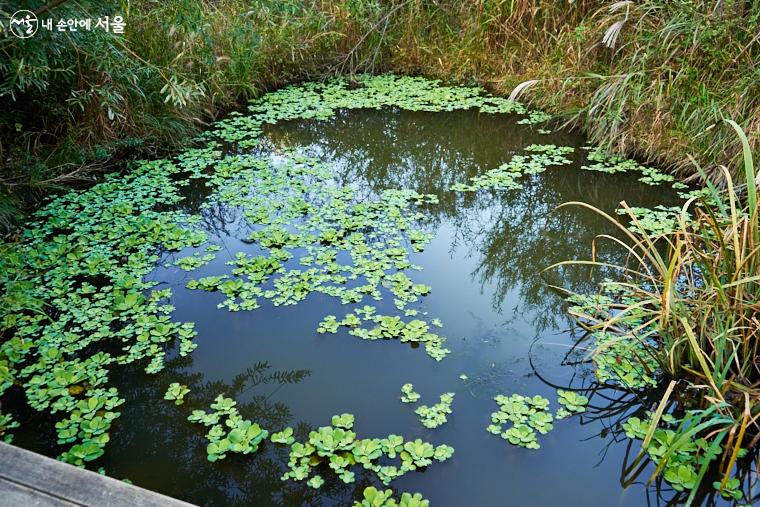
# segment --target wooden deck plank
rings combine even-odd
[[[0,506],[79,507],[151,507],[155,506],[176,507],[192,507],[190,504],[111,478],[89,471],[16,447],[0,442]]]
[[[31,507],[72,507],[74,504],[59,499],[4,479],[0,478],[0,505]]]

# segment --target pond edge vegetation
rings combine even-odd
[[[621,279],[604,281],[598,295],[572,295],[570,312],[592,340],[591,356],[598,368],[612,366],[606,380],[626,389],[636,390],[661,384],[666,386],[656,409],[643,418],[633,417],[624,424],[629,437],[642,440],[641,452],[626,471],[628,484],[642,471],[641,462],[646,456],[657,465],[650,481],[660,473],[678,490],[690,490],[686,505],[692,503],[710,464],[717,461],[722,478],[713,485],[724,497],[740,500],[743,496],[733,475],[737,459],[756,449],[760,436],[760,371],[758,367],[760,328],[760,207],[757,196],[760,180],[746,135],[737,123],[727,120],[743,146],[743,179],[736,184],[728,168],[722,167],[727,188],[718,190],[699,166],[695,168],[702,176],[707,190],[686,200],[676,218],[676,224],[666,231],[652,232],[643,227],[632,228],[586,203],[567,203],[562,206],[580,206],[595,211],[617,226],[621,238],[603,235],[597,241],[609,241],[628,250],[628,263],[615,267],[597,260],[567,260],[546,269],[569,264],[618,269]],[[623,203],[630,221],[636,225],[637,215]],[[607,360],[611,357],[628,356],[624,362]],[[594,244],[595,253],[602,246]]]
[[[738,0],[665,2],[661,0],[610,2],[583,0],[572,2],[475,2],[406,0],[380,1],[273,0],[205,2],[176,1],[170,2],[58,2],[50,10],[34,0],[21,0],[14,8],[38,9],[41,20],[124,15],[128,26],[122,36],[99,30],[60,33],[43,31],[26,41],[7,36],[0,39],[0,99],[2,115],[0,126],[0,222],[6,227],[20,217],[19,209],[33,205],[41,196],[69,185],[92,181],[102,172],[124,167],[124,160],[175,151],[226,111],[269,90],[291,83],[366,72],[417,75],[463,84],[479,84],[504,97],[514,91],[583,128],[594,143],[675,169],[681,175],[697,175],[687,157],[694,156],[710,174],[720,176],[719,165],[739,168],[742,147],[720,121],[725,117],[736,119],[747,133],[759,131],[760,44],[752,28],[760,24],[760,6]],[[3,24],[11,13],[1,9]]]

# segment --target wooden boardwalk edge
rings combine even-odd
[[[69,506],[86,507],[150,507],[155,506],[178,507],[192,507],[191,504],[86,470],[4,443],[0,442],[0,506],[27,507]]]

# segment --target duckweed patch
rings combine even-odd
[[[660,185],[666,183],[670,183],[672,188],[680,190],[687,188],[686,184],[676,181],[674,176],[664,173],[658,169],[640,164],[634,160],[615,155],[607,155],[601,149],[588,146],[584,148],[588,151],[587,158],[592,163],[581,166],[583,170],[601,172],[610,174],[628,172],[637,172],[641,174],[639,181],[648,185]]]
[[[310,486],[317,488],[323,483],[322,478],[314,480],[319,474],[311,475],[318,469],[329,469],[345,483],[355,482],[355,472],[351,469],[357,465],[375,474],[380,481],[387,485],[394,479],[414,470],[426,468],[435,461],[444,462],[453,455],[454,449],[446,445],[435,446],[420,439],[406,441],[402,436],[390,435],[381,439],[358,439],[354,430],[354,417],[350,414],[334,415],[330,426],[320,427],[310,432],[308,440],[304,442],[295,441],[290,434],[283,438],[284,434],[278,432],[276,442],[290,446],[289,460],[288,465],[290,470],[282,476],[283,480],[307,481]]]
[[[420,394],[414,391],[413,384],[409,383],[403,385],[401,389],[402,395],[400,399],[404,403],[415,403],[421,398]]]
[[[389,489],[384,491],[378,490],[371,485],[363,490],[363,499],[354,503],[354,507],[429,507],[429,501],[424,499],[420,493],[411,493],[403,492],[398,502],[393,497],[393,491]]]
[[[421,424],[427,428],[432,429],[436,428],[447,422],[447,415],[452,413],[451,407],[455,394],[451,392],[440,394],[439,402],[431,406],[422,405],[415,409],[415,413],[420,417]]]
[[[559,147],[552,145],[531,145],[525,148],[529,155],[516,155],[508,162],[495,169],[491,169],[484,174],[470,179],[470,184],[461,183],[452,185],[452,190],[466,192],[472,192],[485,189],[502,190],[514,190],[522,188],[522,184],[518,182],[519,178],[525,175],[536,174],[545,171],[548,167],[555,166],[569,165],[573,162],[564,156],[574,151],[573,147]]]
[[[211,462],[224,459],[229,452],[249,454],[257,451],[260,443],[268,437],[268,431],[263,429],[257,424],[242,418],[235,406],[237,403],[232,399],[219,395],[210,407],[212,411],[208,412],[201,410],[194,410],[188,418],[189,421],[203,425],[209,428],[206,438],[210,441],[207,447],[207,459]]]
[[[494,399],[500,408],[491,414],[491,424],[486,428],[490,433],[500,436],[511,444],[529,449],[540,449],[536,432],[545,434],[553,429],[553,416],[548,412],[549,400],[540,396],[528,397],[517,394],[513,394],[509,396],[497,395]],[[504,431],[504,425],[508,423],[513,425]]]
[[[709,440],[703,437],[697,437],[700,426],[716,425],[716,421],[709,421],[709,411],[687,411],[681,418],[665,413],[659,418],[657,428],[652,432],[652,436],[644,451],[649,458],[663,473],[663,478],[677,491],[692,490],[697,486],[710,463],[720,456],[722,452],[721,445],[725,432]],[[644,419],[634,416],[621,423],[627,437],[636,440],[644,440],[650,431],[653,423],[654,414],[649,411]],[[725,487],[721,490],[719,481],[712,485],[720,491],[722,496],[738,501],[744,497],[739,479],[733,477],[727,480]],[[741,458],[747,454],[746,449],[740,449],[738,454]]]

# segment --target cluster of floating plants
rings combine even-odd
[[[487,95],[481,87],[442,86],[439,81],[413,77],[356,75],[353,83],[339,78],[327,83],[310,83],[288,87],[269,93],[252,103],[249,109],[250,115],[234,114],[228,119],[218,123],[217,131],[209,137],[221,135],[225,140],[236,143],[242,148],[256,146],[262,124],[292,119],[329,119],[340,109],[396,107],[403,110],[437,112],[476,108],[483,113],[513,113],[527,115],[525,123],[539,123],[550,119],[545,113],[530,110],[520,103],[506,98]]]
[[[537,438],[536,432],[543,434],[547,433],[553,429],[553,416],[548,412],[549,400],[540,396],[528,397],[517,394],[513,394],[509,396],[497,395],[494,399],[500,408],[491,414],[491,423],[486,429],[492,434],[499,435],[513,445],[533,449],[540,448]],[[510,423],[513,425],[504,431],[503,425]]]
[[[436,428],[447,422],[447,415],[452,412],[451,407],[455,394],[451,392],[440,394],[439,402],[431,406],[421,405],[415,409],[415,413],[420,417],[421,424],[427,428],[432,429]]]
[[[415,413],[420,417],[421,424],[427,428],[432,429],[436,428],[447,422],[447,414],[452,413],[451,406],[456,393],[448,392],[440,395],[439,402],[432,406],[422,405],[415,409]],[[402,395],[400,399],[404,403],[416,403],[421,397],[419,393],[415,392],[412,384],[408,383],[403,385],[401,389]]]
[[[402,391],[401,401],[404,403],[415,403],[421,398],[420,394],[415,391],[412,383],[408,383],[403,385],[402,384],[401,393]]]
[[[640,319],[635,313],[635,309],[631,311],[629,322],[634,326],[626,339],[622,339],[618,334],[603,330],[592,331],[591,336],[595,343],[594,347],[597,351],[592,357],[595,367],[595,375],[598,381],[629,389],[638,389],[648,386],[656,386],[655,374],[660,368],[647,349],[657,333],[652,324],[644,326],[647,319],[643,309],[639,310],[641,314]],[[599,317],[604,308],[610,308],[616,301],[627,302],[631,296],[625,295],[630,288],[616,282],[606,280],[600,284],[600,293],[591,295],[574,294],[566,298],[570,304],[568,311],[573,315],[586,320],[590,318]]]
[[[218,305],[233,311],[257,309],[262,299],[270,300],[273,305],[294,305],[316,292],[338,298],[343,304],[359,304],[369,297],[379,301],[387,291],[392,296],[397,309],[408,315],[416,315],[417,311],[406,307],[432,290],[429,286],[413,282],[405,271],[418,268],[409,261],[410,250],[420,251],[430,239],[429,234],[413,226],[422,215],[413,208],[421,204],[436,202],[436,197],[405,190],[385,190],[375,200],[359,201],[350,188],[334,186],[330,167],[319,163],[314,159],[291,153],[282,155],[278,160],[250,155],[229,157],[223,160],[226,173],[218,171],[212,177],[223,190],[211,198],[227,205],[240,207],[252,231],[245,240],[258,248],[256,256],[240,252],[228,263],[233,268],[229,275],[209,276],[187,282],[187,288],[223,293],[227,298]],[[366,339],[397,339],[408,342],[423,342],[432,358],[441,359],[448,351],[442,347],[443,337],[429,331],[429,324],[421,320],[402,322],[399,316],[375,315],[373,307],[364,306],[370,309],[347,316],[340,324],[334,316],[328,316],[318,328],[319,332],[336,332],[339,325],[350,327],[350,334]],[[375,324],[370,330],[360,327],[363,321]]]
[[[588,150],[587,157],[591,163],[581,166],[583,170],[601,172],[610,174],[628,172],[639,172],[642,176],[638,179],[643,183],[654,186],[666,183],[671,183],[672,188],[681,190],[688,187],[684,184],[675,180],[674,176],[666,174],[655,168],[642,165],[634,160],[614,155],[607,155],[604,151],[598,148],[588,146],[584,148]]]
[[[450,351],[442,347],[445,339],[430,330],[430,325],[441,324],[432,320],[431,324],[417,318],[405,323],[400,316],[377,315],[373,307],[366,305],[348,314],[340,322],[334,315],[328,315],[319,325],[317,331],[321,333],[336,333],[340,326],[349,327],[349,334],[367,340],[390,339],[397,339],[402,342],[423,343],[429,356],[438,361],[442,360]],[[412,285],[412,292],[419,294],[429,291],[429,287],[422,285]],[[406,287],[412,283],[405,277],[395,277],[395,280],[403,280]],[[370,328],[360,327],[367,322],[371,322],[375,324]]]
[[[525,148],[529,155],[514,155],[510,161],[479,176],[472,177],[469,184],[458,183],[451,186],[452,190],[459,191],[476,191],[485,189],[506,190],[521,189],[522,185],[518,180],[522,175],[535,174],[545,171],[548,167],[555,166],[568,165],[573,162],[564,156],[574,151],[573,147],[559,147],[552,145],[531,145]]]
[[[324,479],[318,474],[311,475],[316,468],[325,465],[345,483],[355,482],[355,472],[350,469],[356,465],[375,473],[382,483],[387,485],[394,479],[408,472],[427,467],[434,461],[445,461],[453,455],[454,449],[446,445],[435,446],[420,439],[406,442],[402,436],[390,435],[381,439],[358,439],[354,430],[354,416],[350,414],[333,415],[330,426],[320,427],[310,433],[307,442],[296,442],[291,428],[272,434],[272,442],[289,446],[290,450],[288,466],[290,470],[282,476],[283,480],[306,480],[311,487],[318,488],[324,483]],[[399,459],[401,464],[386,464],[393,459]]]
[[[662,205],[659,205],[652,209],[639,207],[620,208],[615,211],[619,215],[624,215],[632,218],[631,222],[628,226],[629,230],[636,233],[649,233],[655,235],[660,235],[674,232],[679,226],[679,218],[682,214],[682,208],[678,206],[667,207]],[[688,221],[692,217],[687,213],[684,218]]]
[[[242,150],[258,145],[262,124],[298,118],[330,118],[339,109],[396,107],[419,112],[477,108],[484,113],[531,113],[521,103],[488,95],[478,88],[441,86],[437,81],[388,75],[294,86],[270,93],[252,103],[249,114],[234,114],[203,137],[207,145],[186,150],[174,160],[139,161],[128,175],[112,175],[86,191],[65,194],[41,209],[20,242],[1,246],[0,283],[6,289],[0,309],[0,329],[7,338],[0,347],[0,396],[9,389],[23,390],[33,409],[58,414],[59,441],[67,443],[60,458],[78,464],[98,458],[109,438],[108,431],[122,398],[107,384],[111,368],[145,360],[147,374],[161,371],[165,357],[179,343],[180,355],[193,350],[193,324],[171,322],[170,290],[152,290],[157,283],[143,279],[158,264],[160,251],[199,247],[207,240],[205,234],[192,228],[201,218],[168,210],[182,199],[178,190],[194,179],[204,179],[214,191],[212,199],[242,208],[253,229],[249,241],[262,247],[259,256],[238,255],[233,262],[233,274],[190,283],[191,287],[224,293],[227,299],[221,304],[231,310],[255,309],[261,296],[277,304],[294,304],[315,291],[333,295],[350,304],[368,297],[380,298],[380,286],[390,286],[397,306],[410,316],[415,311],[405,307],[420,296],[401,276],[390,278],[411,266],[404,245],[420,251],[430,236],[411,225],[420,216],[412,209],[419,204],[434,202],[435,198],[404,190],[387,190],[375,202],[357,203],[350,190],[330,183],[330,170],[312,160],[290,156],[286,162],[274,165],[270,159],[247,154],[223,155],[222,142]],[[205,253],[195,252],[177,261],[179,268],[191,270],[210,260],[216,245],[210,245]],[[10,438],[10,430],[18,426],[11,413],[2,413],[0,427],[4,439]],[[299,261],[303,270],[284,267],[298,247],[309,250]],[[334,257],[341,251],[350,253],[351,265],[339,265]],[[122,348],[120,353],[100,351],[106,343]],[[440,347],[430,346],[437,357],[444,355]],[[275,288],[262,289],[268,280]],[[288,203],[281,210],[275,202]]]
[[[558,389],[557,391],[558,401],[561,407],[554,416],[558,419],[562,419],[571,415],[584,412],[589,401],[588,397],[577,392]]]
[[[509,396],[497,395],[494,399],[500,408],[491,414],[491,423],[486,429],[494,435],[499,435],[513,445],[531,449],[540,449],[536,433],[546,434],[553,429],[553,420],[558,419],[563,419],[573,414],[583,412],[589,401],[587,397],[572,391],[557,390],[558,402],[561,406],[553,416],[549,410],[549,400],[539,395],[531,397],[514,394]],[[511,422],[511,427],[505,430],[503,426]]]
[[[685,191],[688,187],[684,183],[677,181],[674,176],[666,174],[655,168],[643,165],[634,160],[614,155],[607,155],[599,148],[587,146],[583,148],[588,151],[587,158],[591,163],[580,166],[583,170],[601,172],[610,174],[632,172],[640,173],[639,181],[651,186],[670,184],[671,188],[678,190],[678,194],[683,200],[699,197],[704,197],[707,189],[698,189]],[[659,204],[654,209],[637,207],[617,208],[616,213],[630,218],[629,230],[638,233],[665,234],[671,232],[677,228],[682,208],[678,206],[667,207]],[[690,215],[686,214],[683,218],[690,220]]]
[[[705,438],[689,438],[694,431],[689,431],[689,427],[699,427],[699,413],[688,410],[680,419],[667,412],[661,416],[657,427],[652,433],[645,451],[654,464],[664,471],[663,478],[677,491],[691,490],[700,482],[700,478],[709,463],[721,455],[722,451],[719,441],[709,441]],[[651,430],[653,414],[648,412],[647,418],[631,417],[621,424],[628,438],[644,441]],[[713,485],[724,497],[738,501],[743,498],[740,480],[732,476],[721,489],[721,482],[716,481]],[[741,458],[747,454],[746,449],[740,449],[738,454]],[[686,428],[687,432],[680,431]],[[691,419],[696,419],[696,424]]]
[[[186,271],[190,271],[202,267],[215,258],[214,253],[208,253],[202,256],[199,252],[195,252],[193,255],[180,258],[175,261],[174,265]]]
[[[19,427],[19,423],[13,419],[10,414],[0,414],[0,437],[7,443],[12,442],[13,435],[7,432]]]
[[[35,221],[24,231],[20,242],[0,246],[0,286],[5,287],[0,310],[0,397],[10,390],[22,392],[31,408],[54,415],[61,460],[81,466],[102,456],[123,399],[109,381],[112,370],[138,361],[149,375],[161,371],[168,354],[188,355],[195,348],[193,323],[172,322],[171,289],[156,290],[157,282],[145,280],[158,263],[162,252],[201,248],[208,238],[195,227],[201,217],[169,210],[182,200],[179,190],[193,179],[204,179],[213,192],[205,208],[218,203],[242,209],[254,254],[239,252],[229,261],[230,273],[188,281],[188,288],[224,294],[220,307],[233,311],[257,309],[262,298],[276,305],[294,305],[316,292],[332,296],[347,304],[362,304],[368,297],[379,301],[387,292],[405,317],[418,316],[412,305],[432,289],[411,279],[410,253],[422,251],[432,235],[416,226],[422,217],[419,207],[436,203],[436,197],[402,189],[383,191],[373,199],[360,201],[351,188],[335,184],[330,167],[295,152],[273,157],[243,152],[257,145],[263,125],[291,119],[328,119],[341,109],[394,107],[415,111],[446,111],[474,108],[485,114],[512,113],[528,115],[521,123],[537,124],[549,118],[544,113],[530,111],[518,102],[485,94],[480,88],[442,86],[437,81],[395,76],[357,76],[354,83],[344,80],[288,87],[253,101],[247,114],[233,114],[204,136],[205,146],[186,150],[174,160],[139,161],[128,175],[113,175],[88,190],[60,196],[36,213]],[[273,442],[290,446],[290,470],[285,478],[306,479],[316,465],[327,464],[344,482],[354,481],[350,466],[359,465],[376,473],[385,484],[408,471],[450,458],[454,449],[391,435],[383,439],[355,439],[352,416],[334,418],[332,426],[313,431],[306,443],[298,443],[288,428],[271,436]],[[424,343],[428,354],[440,361],[447,353],[442,337],[430,330],[441,322],[382,315],[366,305],[340,320],[327,316],[318,330],[335,333],[341,325],[363,340],[384,338]],[[240,416],[233,400],[219,396],[209,411],[195,410],[189,420],[208,426],[208,460],[224,459],[227,452],[254,453],[268,432]],[[454,189],[464,190],[519,188],[518,176],[540,172],[549,166],[568,164],[571,148],[537,144],[499,168]],[[606,353],[595,357],[599,378],[631,387],[653,384],[653,371],[634,358],[637,340],[621,341],[599,333],[596,341],[608,340]],[[507,440],[536,447],[535,431],[550,430],[552,418],[541,401],[530,397],[526,414],[517,399],[496,418],[514,421]],[[591,152],[589,170],[640,172],[645,184],[672,183],[672,178],[653,169]],[[211,262],[219,245],[208,245],[204,252],[191,250],[173,264],[189,272]],[[0,436],[7,441],[18,424],[11,413],[0,413]],[[173,382],[164,397],[180,405],[188,390]],[[368,501],[394,506],[387,492],[375,492]],[[582,406],[576,398],[564,397],[567,414]],[[423,499],[402,496],[401,505],[426,505]],[[681,463],[665,477],[687,477]],[[380,458],[400,458],[400,466],[379,464]],[[323,478],[314,474],[308,484],[318,488]],[[646,227],[659,227],[656,216],[649,216]],[[593,301],[575,299],[577,307],[591,306]],[[221,145],[237,147],[223,153]],[[645,329],[638,340],[649,339]]]
[[[268,431],[261,428],[258,424],[242,418],[236,408],[236,402],[232,399],[219,395],[210,407],[212,411],[194,410],[188,418],[189,421],[210,427],[206,436],[209,441],[207,448],[207,459],[212,462],[225,458],[228,452],[247,454],[256,452],[260,443],[268,437]]]
[[[159,261],[159,250],[178,250],[205,242],[205,234],[186,226],[190,217],[175,211],[158,211],[181,200],[174,177],[177,173],[193,174],[193,169],[166,161],[142,162],[128,176],[111,176],[84,192],[73,192],[57,198],[36,213],[36,220],[24,231],[22,241],[3,246],[0,258],[0,283],[5,290],[0,308],[0,330],[7,337],[0,346],[0,394],[13,390],[23,392],[29,405],[36,410],[53,414],[63,460],[79,465],[102,456],[112,423],[121,414],[115,409],[124,402],[115,388],[108,386],[110,371],[117,366],[144,360],[147,374],[162,370],[165,356],[179,342],[182,355],[192,350],[193,324],[172,322],[169,316],[174,307],[164,301],[171,295],[171,290],[153,290],[157,282],[143,280]],[[17,425],[4,415],[4,432]]]
[[[429,507],[429,501],[423,498],[420,493],[412,493],[403,492],[398,502],[393,497],[393,491],[389,489],[384,491],[379,490],[372,486],[364,488],[362,501],[355,502],[353,507]]]
[[[537,110],[532,110],[527,113],[527,117],[520,120],[516,123],[523,125],[534,125],[546,122],[552,118],[549,114],[543,111]],[[548,133],[549,131],[541,128],[542,132],[540,133]]]
[[[648,349],[655,346],[656,330],[644,310],[635,306],[628,285],[606,280],[600,284],[600,293],[593,295],[573,295],[568,298],[571,304],[569,311],[579,319],[594,319],[605,318],[601,312],[613,311],[619,301],[630,309],[625,322],[626,327],[615,332],[598,330],[591,333],[596,351],[593,356],[597,381],[625,389],[634,390],[657,386],[655,378],[660,369]],[[705,427],[704,419],[710,411],[687,411],[678,418],[665,412],[657,421],[657,426],[652,428],[652,413],[647,418],[631,417],[621,424],[628,438],[646,441],[649,434],[648,444],[643,450],[662,474],[662,478],[677,491],[691,491],[698,485],[709,464],[724,452],[721,447],[722,437],[713,437],[709,440],[698,436],[700,429]],[[713,484],[723,497],[737,501],[742,499],[741,482],[737,477],[731,477],[723,484],[717,482]],[[570,411],[584,405],[573,398],[573,393],[560,393],[560,402]],[[738,456],[746,455],[746,450],[740,449]],[[717,422],[729,422],[718,417]]]
[[[176,405],[180,405],[184,403],[184,398],[190,391],[186,385],[175,382],[170,384],[164,396],[164,399],[170,401],[174,401]]]

